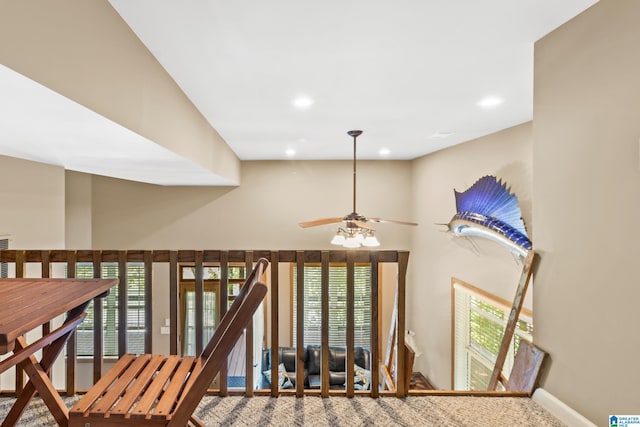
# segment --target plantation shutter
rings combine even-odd
[[[346,323],[347,313],[346,309],[347,269],[345,265],[330,265],[329,270],[329,346],[344,347],[346,343]],[[371,338],[371,265],[356,265],[354,269],[354,292],[355,296],[354,311],[354,344],[361,347],[370,348]],[[303,309],[304,327],[304,345],[321,345],[321,267],[317,265],[305,265],[304,272],[304,305]],[[297,304],[297,269],[293,269],[293,308],[292,315],[293,345],[295,345],[297,322],[296,316]]]
[[[454,320],[454,390],[487,390],[488,385],[502,341],[504,331],[511,308],[496,297],[489,294],[477,292],[462,283],[454,282],[454,303],[455,307]],[[533,326],[531,317],[521,313],[505,362],[503,370],[503,375],[508,378],[521,339],[532,341]]]

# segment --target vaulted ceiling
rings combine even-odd
[[[304,0],[232,1],[108,0],[111,5],[240,160],[273,159],[349,159],[352,155],[351,139],[345,133],[352,128],[365,130],[359,139],[358,156],[363,159],[411,159],[531,120],[533,101],[533,46],[535,41],[596,2],[592,0],[454,0],[450,1],[414,0],[399,2],[362,0],[313,2]],[[97,161],[87,168],[60,158],[60,150],[75,150],[64,145],[56,146],[36,128],[15,123],[21,119],[29,123],[29,108],[19,115],[13,108],[16,99],[5,96],[0,108],[10,118],[2,126],[12,129],[12,140],[0,138],[0,154],[32,159],[83,171],[109,163]],[[74,107],[60,108],[50,102],[51,92],[23,89],[10,96],[29,98],[29,105],[51,103],[57,115],[49,115],[54,127],[64,134],[64,126],[77,128],[78,114],[90,113],[83,119],[82,147],[89,152],[109,131],[110,151],[126,160],[128,141],[141,136],[116,128],[104,117],[87,118],[96,111],[73,112]],[[199,165],[174,165],[181,162],[147,136],[137,144],[150,154],[138,154],[140,161],[175,166],[176,176],[155,182],[161,184],[215,183],[200,176]],[[0,75],[0,87],[6,95],[20,78],[3,69]],[[185,174],[194,174],[188,179],[178,179],[183,167]],[[103,170],[96,170],[99,174],[118,176]],[[136,178],[135,173],[124,178],[152,182]],[[61,137],[67,145],[73,138]],[[15,140],[24,141],[16,148]]]

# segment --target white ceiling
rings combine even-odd
[[[351,159],[351,140],[345,133],[352,128],[365,130],[358,143],[358,159],[411,159],[531,120],[533,97],[533,42],[593,4],[597,0],[406,0],[397,2],[377,0],[278,0],[266,1],[234,0],[108,0],[241,159]],[[48,163],[79,171],[165,185],[224,185],[218,176],[38,84],[0,65],[0,154]],[[505,102],[489,109],[476,104],[488,96],[499,97]],[[311,98],[314,104],[302,110],[291,105],[294,99],[303,95]],[[385,157],[378,153],[383,147],[390,151]]]
[[[352,155],[351,139],[345,133],[352,128],[365,130],[358,143],[358,158],[380,158],[379,149],[389,149],[389,159],[411,159],[531,120],[533,100],[533,43],[597,1],[593,0],[411,0],[396,1],[368,0],[271,0],[207,0],[109,0],[114,7],[214,127],[242,160],[287,158],[285,151],[293,148],[297,159],[349,159]],[[487,96],[503,98],[503,104],[483,110],[476,104]],[[315,102],[304,110],[293,108],[291,100],[304,94]],[[433,136],[444,132],[452,134],[444,139]]]

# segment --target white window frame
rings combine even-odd
[[[195,266],[190,264],[181,264],[179,269],[180,279],[180,323],[182,327],[180,336],[181,344],[181,355],[186,356],[195,356]],[[203,317],[203,341],[205,346],[216,331],[218,325],[220,309],[220,282],[221,268],[219,264],[204,265],[204,275],[203,280],[204,284]],[[229,309],[245,280],[247,272],[245,264],[233,263],[228,266],[227,309]]]
[[[483,378],[474,378],[472,364],[477,363],[484,368],[490,374],[493,370],[497,354],[493,354],[482,347],[472,345],[470,337],[470,318],[472,312],[482,317],[495,325],[499,325],[504,332],[511,309],[511,304],[505,300],[456,278],[452,278],[452,382],[454,390],[468,390],[473,389],[472,384],[482,382]],[[530,310],[522,309],[519,318],[519,323],[523,328],[516,327],[513,339],[533,342],[533,315]],[[514,362],[517,344],[512,339],[505,361],[502,373],[504,377],[508,378]],[[476,304],[472,304],[472,299],[481,303],[490,305],[492,309],[502,312],[501,318],[489,312],[478,309]]]

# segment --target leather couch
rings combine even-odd
[[[309,345],[304,350],[304,368],[305,388],[321,388],[321,347],[316,345]],[[335,389],[343,389],[346,381],[346,349],[343,347],[329,347],[329,372],[330,388]],[[283,363],[289,378],[295,388],[296,370],[296,347],[279,347],[278,351],[279,357],[279,362]],[[354,363],[364,369],[370,370],[370,354],[369,350],[362,347],[354,347]],[[262,356],[262,373],[271,369],[271,349],[264,349]],[[261,388],[269,388],[270,384],[269,379],[263,373]]]

